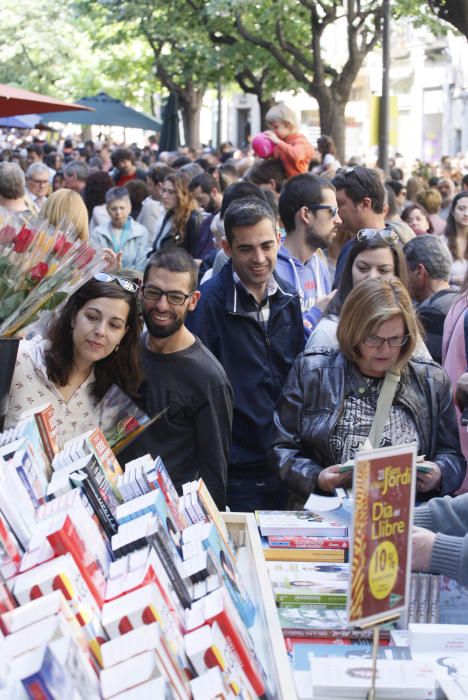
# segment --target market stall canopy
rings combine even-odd
[[[86,105],[66,103],[51,97],[5,84],[0,84],[0,117],[7,117],[21,115],[28,115],[39,110],[46,110],[49,112],[55,112],[66,109],[72,114],[77,110],[83,110],[90,111],[91,108]]]
[[[30,129],[34,128],[40,123],[41,119],[39,115],[35,114],[27,114],[19,116],[0,117],[0,127],[5,128]]]
[[[146,130],[159,131],[161,127],[160,122],[153,118],[147,115],[127,106],[119,100],[115,99],[103,92],[95,96],[87,97],[78,100],[78,104],[84,107],[93,109],[93,113],[76,113],[71,111],[61,112],[54,114],[42,114],[41,117],[43,121],[69,122],[84,125],[119,126],[130,128],[137,128]]]

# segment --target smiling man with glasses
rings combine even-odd
[[[278,253],[276,269],[278,274],[296,289],[300,297],[306,337],[315,328],[332,297],[331,290],[331,281],[327,260],[323,252],[333,241],[337,227],[341,222],[337,209],[335,190],[329,179],[315,175],[303,174],[289,179],[283,186],[279,200],[279,213],[286,231],[286,238]]]
[[[200,295],[197,286],[198,268],[192,257],[183,248],[165,248],[151,256],[144,273],[142,292],[142,310],[147,331],[142,338],[142,356],[145,375],[143,394],[145,409],[150,416],[167,409],[166,413],[145,432],[148,452],[161,456],[178,490],[185,482],[202,477],[219,508],[225,510],[228,454],[230,446],[232,415],[232,390],[224,370],[214,356],[185,326],[186,317],[196,308]]]

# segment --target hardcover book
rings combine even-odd
[[[313,536],[346,537],[348,533],[347,527],[339,523],[328,520],[325,516],[308,511],[256,511],[256,516],[258,525],[263,536],[280,535]]]

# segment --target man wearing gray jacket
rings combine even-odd
[[[454,579],[461,585],[468,585],[468,492],[453,498],[449,496],[432,499],[424,505],[416,508],[414,514],[414,523],[412,561],[412,570],[417,571],[427,571],[448,576]]]

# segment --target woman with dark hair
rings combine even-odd
[[[454,285],[462,285],[468,269],[467,261],[468,257],[467,238],[468,240],[468,191],[462,191],[453,198],[447,220],[447,225],[445,231],[445,236],[453,261],[449,282]]]
[[[325,176],[329,178],[333,178],[337,171],[341,166],[336,157],[336,148],[333,140],[330,136],[322,135],[317,139],[317,149],[321,156],[321,164],[313,168],[312,173]]]
[[[109,216],[106,209],[105,196],[107,192],[113,185],[113,181],[108,172],[100,170],[89,173],[86,183],[83,194],[84,201],[88,212],[89,225],[90,233],[92,233],[96,227],[109,221]]]
[[[357,234],[357,238],[351,248],[342,273],[336,295],[329,304],[325,314],[312,332],[307,343],[307,349],[314,347],[326,346],[337,347],[337,328],[342,306],[352,289],[359,283],[369,278],[397,276],[407,286],[407,274],[405,260],[397,234],[389,229],[378,230],[374,229],[364,229]]]
[[[195,202],[189,190],[189,181],[183,173],[175,172],[166,176],[160,189],[162,202],[165,212],[158,223],[153,246],[153,253],[169,245],[184,247],[193,257],[197,247],[197,243],[202,217],[201,213],[197,210]]]
[[[11,386],[6,424],[7,428],[16,425],[22,412],[45,403],[51,403],[54,408],[60,444],[96,426],[99,414],[99,403],[113,383],[117,384],[127,396],[137,398],[141,379],[139,338],[140,328],[137,305],[137,284],[107,273],[98,273],[73,294],[48,328],[46,340],[40,336],[20,342],[16,367]]]
[[[367,440],[375,447],[416,443],[419,455],[425,455],[424,470],[418,470],[416,490],[419,500],[452,493],[458,489],[465,475],[466,461],[461,453],[449,378],[441,367],[431,360],[415,358],[413,354],[419,335],[418,323],[409,294],[399,279],[392,277],[365,280],[351,291],[343,306],[338,329],[338,349],[311,348],[298,357],[290,372],[275,412],[271,462],[294,495],[304,500],[312,491],[328,495],[333,494],[335,488],[351,485],[352,469],[343,469]],[[388,405],[375,423],[378,399],[385,385]]]
[[[410,226],[416,235],[419,235],[427,233],[433,233],[433,226],[428,213],[422,205],[415,203],[405,207],[401,214],[401,219]]]

